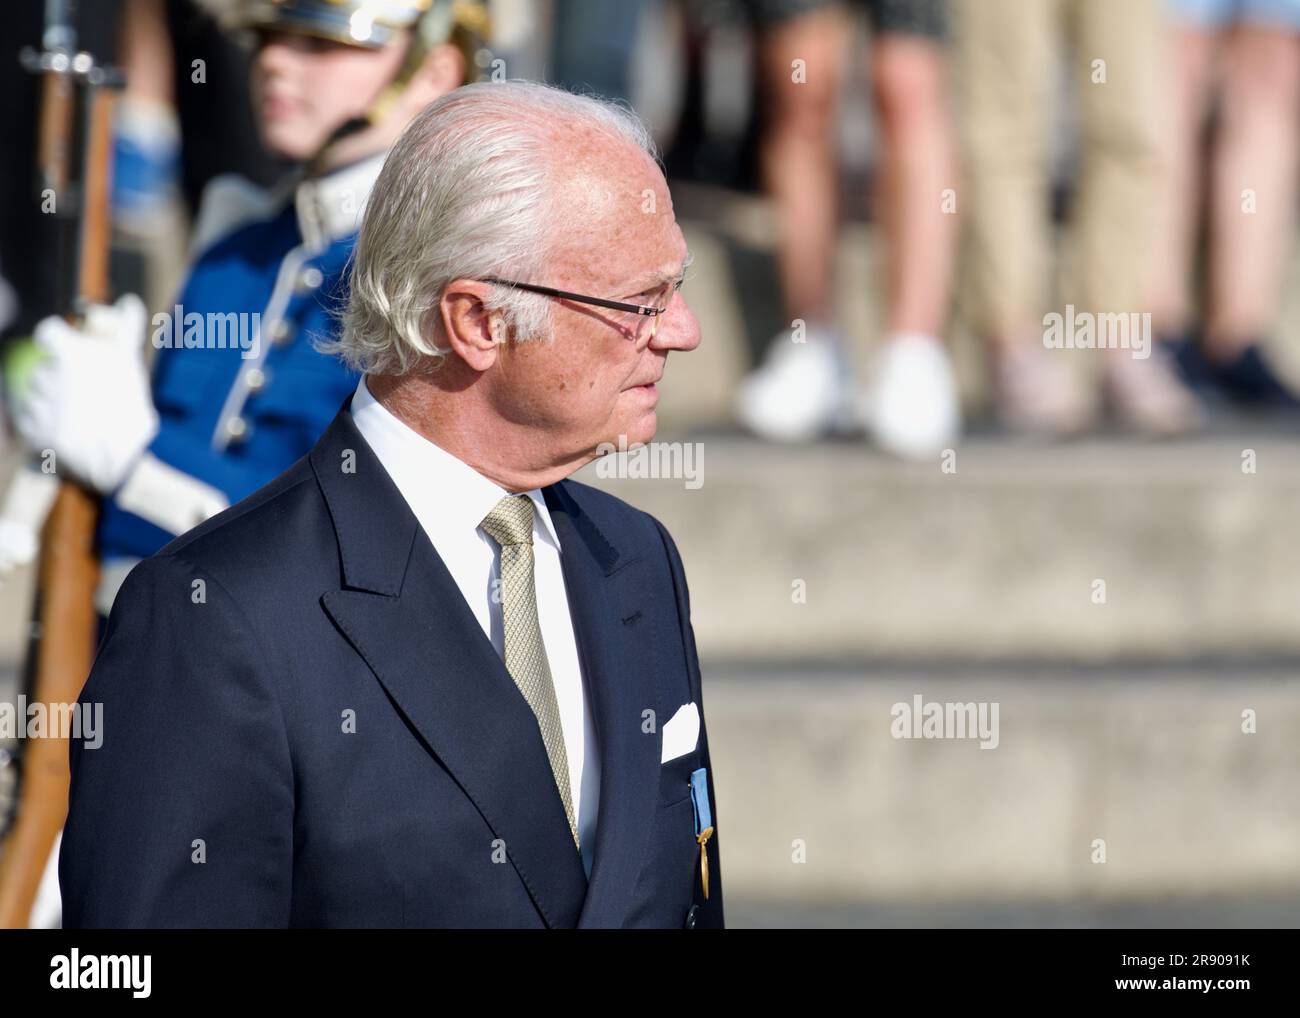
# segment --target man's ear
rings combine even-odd
[[[499,313],[488,310],[484,302],[492,285],[478,280],[463,279],[454,281],[445,288],[439,304],[440,319],[448,346],[454,354],[473,370],[483,372],[495,365],[500,345],[506,341],[506,328]]]

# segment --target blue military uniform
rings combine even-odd
[[[212,348],[213,329],[198,331],[206,346],[184,346],[179,321],[170,331],[154,319],[153,395],[161,426],[145,453],[179,472],[180,482],[217,489],[232,505],[289,467],[310,449],[358,382],[358,375],[334,357],[316,351],[312,340],[335,336],[346,299],[346,273],[365,199],[382,165],[382,153],[315,180],[304,181],[279,196],[261,196],[260,216],[235,228],[203,250],[184,285],[172,318],[245,313],[244,329],[255,311],[261,320],[245,349],[231,338],[225,348]],[[106,614],[118,586],[135,562],[154,553],[177,534],[150,520],[147,507],[123,505],[120,489],[105,501],[97,538],[104,570],[96,605]],[[228,221],[239,214],[228,209],[219,212]]]

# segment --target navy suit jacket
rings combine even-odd
[[[81,702],[103,704],[102,746],[72,742],[70,799],[59,864],[65,927],[722,927],[723,901],[717,820],[698,661],[682,564],[673,541],[656,518],[588,485],[566,479],[543,489],[562,548],[563,571],[599,743],[601,778],[591,881],[575,849],[536,720],[416,518],[353,422],[348,399],[312,451],[274,481],[141,562],[120,589]],[[701,711],[696,749],[661,765],[662,725],[692,700]],[[708,840],[709,896],[703,897],[690,775],[704,767],[716,834]]]

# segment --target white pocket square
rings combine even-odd
[[[700,727],[700,719],[696,702],[691,702],[679,708],[672,717],[663,725],[661,763],[674,759],[690,752],[696,748]]]

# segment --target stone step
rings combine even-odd
[[[1246,428],[1218,438],[1147,444],[1103,438],[1049,447],[975,435],[963,442],[946,463],[905,464],[881,456],[858,442],[777,448],[730,435],[701,433],[648,446],[666,467],[677,452],[677,477],[612,476],[648,464],[635,451],[597,461],[576,474],[659,517],[673,536],[683,557],[691,592],[693,624],[702,653],[734,659],[1038,658],[1100,660],[1118,656],[1179,659],[1207,655],[1300,655],[1300,454],[1287,435]]]
[[[1300,801],[1292,787],[1300,760],[1300,683],[1294,667],[1275,665],[1071,667],[1033,664],[834,667],[760,666],[705,662],[704,690],[725,886],[740,902],[795,902],[812,911],[862,902],[894,903],[1027,902],[1120,902],[1165,898],[1300,895]],[[910,704],[919,695],[926,703],[998,703],[997,748],[982,749],[977,740],[894,738],[894,704]],[[1255,711],[1256,734],[1243,734],[1242,712]],[[1105,862],[1095,861],[1098,840],[1105,842]]]

